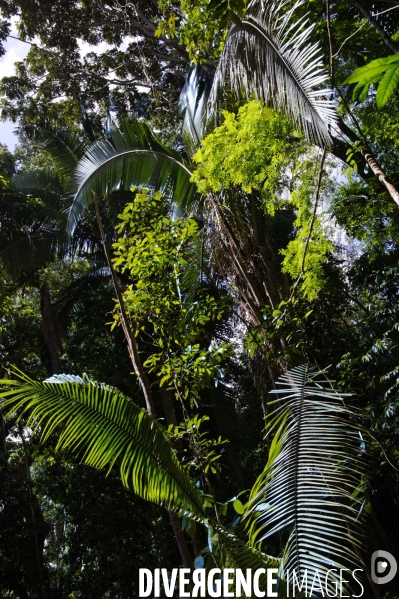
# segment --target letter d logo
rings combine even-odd
[[[373,581],[377,584],[385,584],[393,580],[397,572],[397,564],[396,559],[388,552],[383,550],[379,550],[372,553],[371,564],[371,576]]]

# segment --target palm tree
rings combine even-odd
[[[262,474],[253,486],[248,503],[239,510],[250,540],[246,543],[208,515],[213,500],[194,485],[186,469],[179,462],[162,426],[154,418],[115,388],[89,380],[86,376],[56,375],[42,382],[35,381],[16,369],[12,370],[13,380],[1,380],[1,408],[26,420],[26,425],[39,434],[43,443],[50,437],[57,437],[57,449],[67,448],[88,465],[108,471],[115,467],[119,468],[122,483],[141,497],[203,524],[209,531],[210,566],[256,569],[274,567],[280,563],[280,579],[284,578],[287,568],[301,576],[306,568],[309,576],[318,571],[320,575],[333,568],[355,567],[358,561],[357,552],[359,543],[356,537],[360,501],[354,497],[361,469],[360,441],[357,429],[347,421],[351,415],[341,395],[328,386],[324,373],[303,365],[285,374],[278,382],[278,408],[270,418],[270,425],[276,432],[270,446],[269,459]],[[263,540],[278,532],[287,540],[282,560],[270,557],[261,550]],[[260,583],[265,588],[265,576]]]

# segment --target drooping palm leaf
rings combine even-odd
[[[49,123],[34,125],[26,125],[18,128],[17,131],[21,142],[28,144],[34,147],[38,147],[49,155],[56,165],[58,171],[61,176],[70,177],[76,167],[78,161],[84,153],[90,142],[86,136],[76,131],[69,131],[63,127],[61,128]]]
[[[306,366],[300,366],[283,375],[276,384],[280,387],[273,393],[278,393],[277,408],[270,418],[270,425],[277,433],[271,447],[269,462],[253,487],[246,509],[246,514],[252,543],[260,542],[278,532],[288,534],[288,539],[284,559],[284,572],[296,570],[297,575],[303,576],[306,569],[311,580],[315,571],[322,577],[332,568],[349,568],[358,562],[353,546],[358,543],[355,533],[357,526],[358,500],[354,499],[354,491],[358,487],[361,467],[359,462],[360,440],[358,432],[349,422],[350,411],[344,405],[342,396],[331,388],[326,388],[325,381],[319,372]]]
[[[15,278],[22,272],[30,272],[46,265],[54,256],[56,252],[61,256],[63,249],[59,238],[58,215],[62,190],[59,177],[50,172],[41,171],[18,174],[13,181],[13,188],[1,195],[0,200],[0,214],[2,225],[0,239],[0,258],[3,265],[10,275]]]
[[[197,149],[204,134],[204,120],[206,112],[206,107],[212,85],[213,75],[209,68],[193,64],[188,71],[185,84],[179,98],[178,113],[180,115],[184,113],[182,128],[182,136],[188,154],[191,158]]]
[[[56,236],[50,231],[47,233],[43,230],[37,233],[27,234],[22,236],[11,243],[1,254],[1,262],[8,274],[15,280],[23,273],[30,273],[46,266],[51,259],[53,259],[57,252]]]
[[[110,133],[111,140],[101,140],[92,145],[78,164],[76,171],[76,186],[77,190],[68,211],[67,222],[67,230],[71,236],[84,210],[92,201],[93,190],[100,198],[116,189],[128,189],[132,186],[140,186],[160,190],[171,200],[179,202],[185,197],[194,193],[194,186],[190,181],[191,173],[180,154],[164,145],[151,131],[145,123],[133,119],[124,121],[118,126],[113,122]]]
[[[13,373],[16,379],[0,381],[3,409],[27,416],[27,427],[40,431],[42,441],[54,434],[58,436],[58,449],[67,448],[81,457],[86,464],[99,469],[110,469],[118,463],[123,484],[145,499],[164,506],[173,511],[183,511],[198,519],[204,520],[204,498],[191,480],[187,471],[179,463],[160,425],[144,410],[140,408],[115,388],[79,377],[67,375],[57,375],[43,382],[34,381],[16,369]]]
[[[253,571],[262,568],[272,568],[278,567],[280,563],[279,559],[265,554],[253,547],[248,546],[233,533],[222,526],[214,523],[208,522],[208,546],[218,566],[222,568],[226,568],[241,569],[244,573],[248,567]],[[260,576],[260,588],[266,588],[266,575]]]
[[[209,118],[218,110],[225,86],[229,87],[237,97],[248,98],[253,95],[275,109],[282,109],[304,133],[310,141],[324,146],[332,142],[328,126],[334,124],[338,118],[331,101],[326,98],[330,90],[320,89],[327,79],[327,75],[324,69],[320,46],[311,42],[310,37],[314,25],[310,25],[306,18],[295,19],[295,11],[304,1],[299,0],[288,10],[288,0],[275,0],[271,1],[253,0],[248,4],[247,12],[240,25],[234,25],[229,32],[222,55],[217,68],[209,101]]]

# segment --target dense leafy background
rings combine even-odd
[[[25,61],[16,65],[16,75],[0,81],[2,117],[19,122],[20,143],[13,154],[0,144],[0,348],[2,376],[14,365],[39,381],[58,372],[83,375],[116,387],[142,407],[146,406],[129,358],[89,187],[71,203],[76,188],[75,167],[80,157],[80,181],[93,172],[107,244],[115,261],[130,319],[137,328],[139,352],[152,390],[156,415],[164,426],[182,464],[224,526],[245,541],[245,527],[240,518],[250,489],[266,464],[271,435],[265,437],[264,416],[274,411],[268,395],[280,373],[306,361],[326,369],[339,392],[354,394],[348,401],[354,408],[353,425],[364,428],[368,465],[356,492],[362,506],[363,560],[368,564],[372,551],[383,548],[398,555],[399,447],[399,208],[376,178],[354,166],[363,146],[370,148],[394,185],[399,186],[398,92],[394,85],[385,105],[376,98],[378,80],[360,96],[353,93],[356,69],[392,54],[399,35],[399,13],[390,2],[306,1],[296,9],[296,19],[308,13],[314,26],[309,39],[320,44],[338,112],[360,141],[353,150],[346,136],[325,156],[305,139],[296,121],[256,101],[248,90],[220,97],[204,142],[196,154],[200,101],[187,97],[184,130],[176,106],[192,59],[198,65],[190,82],[206,96],[231,27],[239,27],[246,8],[243,1],[99,2],[1,0],[0,41],[6,38],[9,19],[17,17],[20,38],[33,44]],[[25,423],[0,412],[0,595],[22,599],[100,598],[129,599],[137,596],[138,568],[179,567],[182,563],[167,512],[138,498],[121,486],[117,468],[108,475],[90,468],[67,451],[57,452],[53,440],[43,446]],[[209,553],[206,528],[182,518],[185,541],[191,558]],[[265,539],[262,551],[280,557],[288,530]],[[65,208],[79,207],[72,237],[65,232]],[[139,148],[153,154],[137,163],[119,152],[137,152]],[[385,598],[399,595],[395,582],[386,589]],[[97,50],[84,55],[78,50],[83,41]],[[143,177],[153,193],[134,187]],[[185,176],[167,166],[172,162],[184,166]],[[367,598],[378,593],[364,581]],[[116,162],[97,174],[111,155]]]

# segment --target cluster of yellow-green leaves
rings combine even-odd
[[[134,202],[129,203],[119,217],[121,221],[117,228],[121,236],[116,244],[114,265],[121,272],[129,272],[132,282],[124,293],[124,300],[128,314],[136,329],[145,331],[145,338],[150,340],[152,351],[144,366],[151,372],[155,373],[161,386],[174,390],[178,399],[194,401],[199,398],[199,391],[223,375],[221,364],[232,351],[229,344],[218,345],[206,331],[212,328],[212,323],[221,319],[228,303],[227,299],[221,299],[200,286],[200,271],[196,268],[195,259],[199,255],[198,226],[193,218],[174,217],[168,212],[168,208],[160,192],[151,194],[147,189],[136,192]],[[187,274],[191,274],[190,286],[187,285]]]
[[[223,202],[223,191],[235,187],[241,188],[245,193],[259,192],[264,212],[271,217],[279,210],[292,210],[295,214],[295,236],[281,252],[284,256],[282,269],[295,280],[301,272],[303,260],[305,266],[301,285],[298,290],[309,300],[315,299],[324,282],[323,266],[333,246],[324,233],[319,210],[312,219],[318,176],[318,160],[316,152],[309,147],[283,114],[264,106],[259,101],[251,101],[240,108],[236,114],[225,111],[223,124],[206,137],[194,157],[197,167],[192,178],[201,193],[220,193]]]
[[[276,208],[280,206],[283,192],[289,187],[293,165],[305,147],[302,139],[284,116],[256,101],[251,101],[240,108],[237,114],[223,111],[223,124],[215,129],[203,142],[194,157],[198,167],[191,179],[196,182],[200,192],[216,192],[236,186],[249,193],[253,190],[260,190],[266,212],[273,214]]]
[[[295,238],[290,241],[286,249],[280,250],[284,257],[282,270],[287,273],[295,280],[302,274],[302,282],[300,288],[303,296],[310,301],[317,299],[319,290],[323,287],[325,279],[323,266],[327,260],[328,254],[332,252],[334,247],[332,241],[327,238],[322,222],[323,217],[321,211],[313,217],[314,206],[319,165],[316,154],[311,155],[299,166],[298,181],[290,193],[290,203],[295,210],[296,216],[295,224],[296,231]]]

